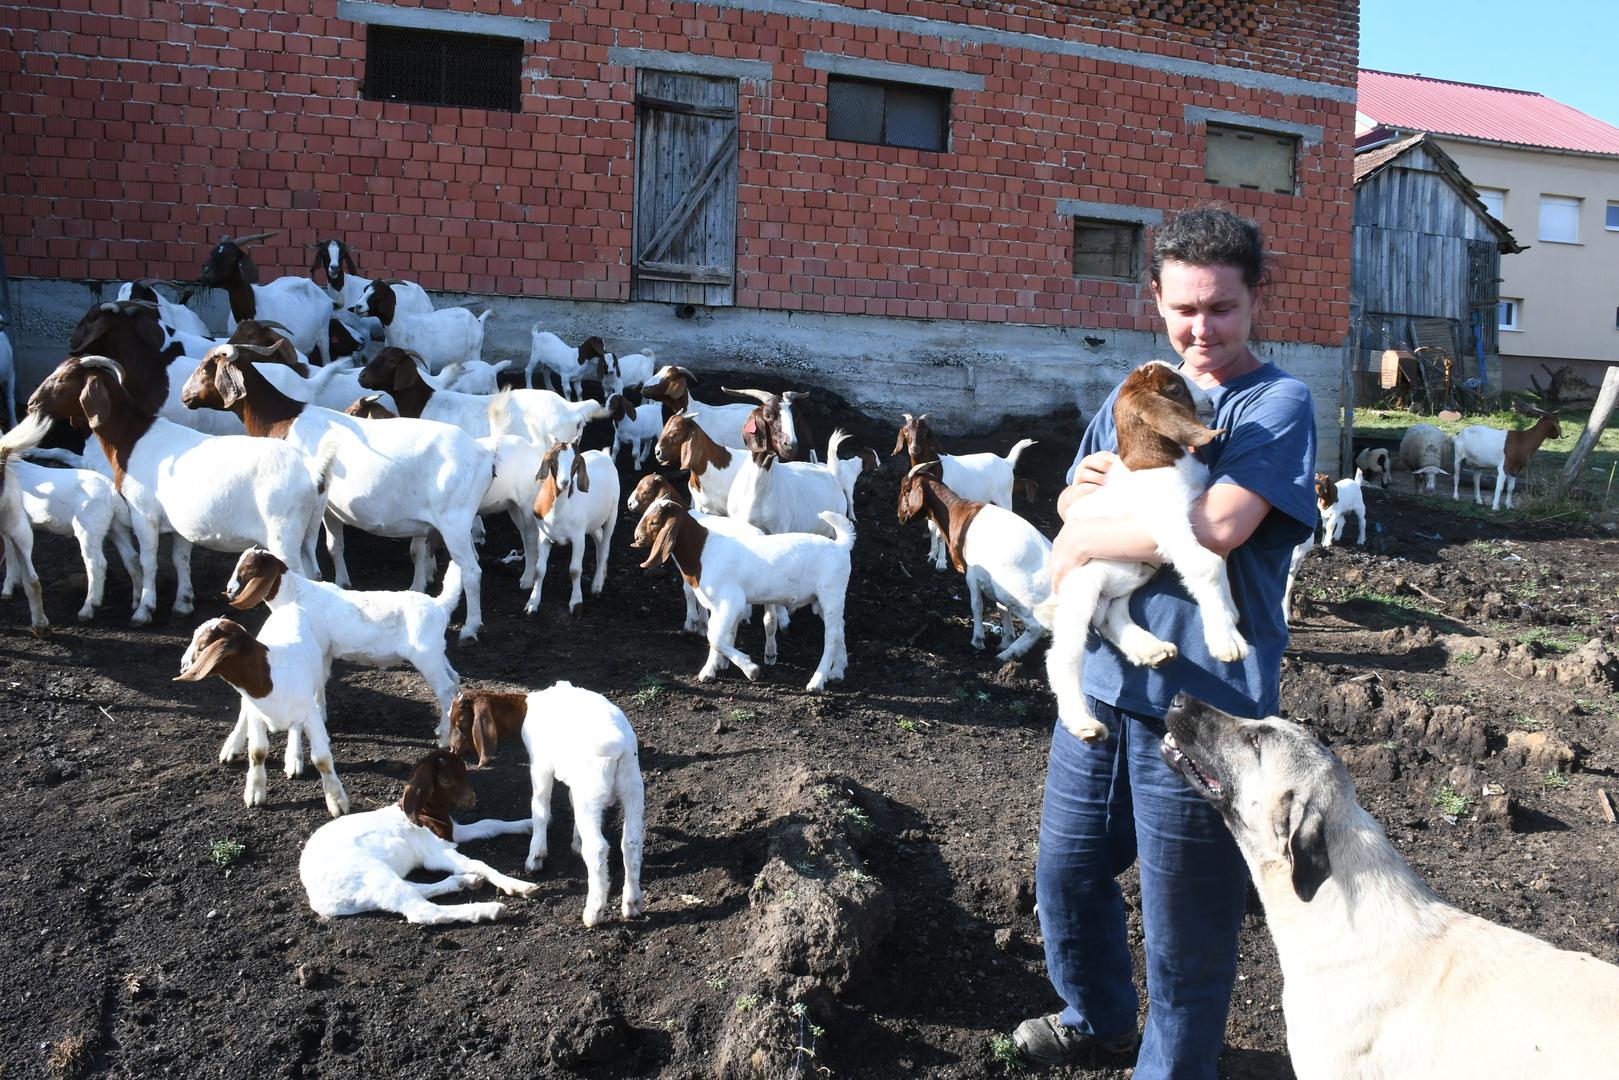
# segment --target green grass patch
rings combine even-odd
[[[245,845],[232,839],[221,839],[213,842],[210,848],[210,859],[216,867],[228,873],[229,869],[239,861],[246,851]]]
[[[1570,782],[1568,776],[1553,768],[1542,777],[1543,787],[1557,789],[1566,788]]]
[[[1583,635],[1567,631],[1561,632],[1542,627],[1536,627],[1518,634],[1516,640],[1522,644],[1536,646],[1544,651],[1556,654],[1564,654],[1573,652],[1585,644],[1586,639]]]
[[[1443,784],[1435,793],[1433,797],[1433,804],[1443,814],[1450,817],[1459,817],[1467,813],[1473,803],[1471,798],[1457,791],[1448,784]]]
[[[1004,1034],[990,1036],[988,1043],[992,1061],[1008,1072],[1022,1072],[1026,1070],[1026,1065],[1012,1037]]]

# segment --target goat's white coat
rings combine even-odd
[[[157,299],[158,314],[161,322],[186,334],[208,339],[210,333],[205,323],[199,315],[184,304],[178,304],[170,300],[157,290],[152,289]],[[131,300],[134,282],[125,282],[120,285],[115,299],[119,301]]]
[[[767,534],[803,532],[835,537],[837,529],[822,516],[825,511],[847,519],[849,500],[838,467],[837,451],[849,435],[838,429],[829,438],[826,463],[784,462],[777,460],[769,469],[761,468],[747,451],[733,451],[743,459],[727,494],[726,515],[752,524]]]
[[[662,410],[658,402],[644,399],[635,409],[635,416],[626,415],[614,422],[614,437],[610,454],[616,462],[620,446],[628,446],[631,452],[633,469],[640,470],[663,428]]]
[[[1480,487],[1482,469],[1494,468],[1496,474],[1495,490],[1491,507],[1492,511],[1501,509],[1503,490],[1507,509],[1512,509],[1517,477],[1505,470],[1505,453],[1508,431],[1486,425],[1471,425],[1462,430],[1450,439],[1453,456],[1453,499],[1459,499],[1459,485],[1464,464],[1472,468],[1476,504],[1483,505]]]
[[[450,364],[480,359],[486,321],[493,313],[492,308],[476,316],[466,308],[446,308],[423,312],[399,310],[395,289],[395,310],[390,321],[384,325],[384,338],[387,345],[419,354],[433,373]],[[381,287],[394,288],[391,284],[383,286],[373,282],[363,301],[349,309],[356,315],[368,315],[370,293]]]
[[[328,324],[332,314],[332,302],[325,289],[308,277],[284,276],[264,285],[250,285],[254,298],[254,319],[276,322],[286,328],[289,339],[301,354],[312,357],[318,355],[323,364],[328,358]],[[237,324],[233,313],[227,319],[227,333],[233,333]]]
[[[1003,610],[1003,647],[995,659],[1002,663],[1028,653],[1044,636],[1046,630],[1034,612],[1051,598],[1051,579],[1049,565],[1052,543],[1029,522],[1012,511],[987,503],[967,526],[961,548],[973,621],[971,645],[976,649],[985,649],[984,600],[986,596]],[[1014,639],[1008,615],[1022,625],[1023,631]]]
[[[538,610],[551,547],[560,544],[570,546],[569,570],[571,590],[568,608],[571,614],[582,602],[581,580],[585,538],[591,538],[595,555],[595,569],[590,587],[592,595],[599,595],[604,587],[611,538],[616,526],[620,488],[617,470],[611,457],[599,449],[582,453],[590,490],[579,491],[571,477],[576,450],[567,447],[557,456],[557,497],[547,513],[538,520],[539,546],[531,592],[524,611],[531,614]]]
[[[48,468],[22,461],[14,461],[6,484],[19,484],[24,512],[35,527],[57,535],[74,537],[79,547],[87,578],[86,598],[77,618],[88,621],[103,601],[107,568],[104,546],[109,533],[138,599],[140,579],[128,507],[108,478],[89,470]],[[19,578],[18,567],[8,558],[0,598],[10,598]]]
[[[534,374],[537,369],[541,371],[543,388],[549,389],[554,380],[560,393],[565,393],[567,400],[577,400],[581,396],[583,380],[593,372],[588,366],[578,362],[579,347],[568,344],[557,335],[542,329],[543,323],[535,323],[531,330],[531,352],[525,371],[525,386],[534,389]]]
[[[29,435],[29,428],[19,427],[0,440],[0,553],[5,556],[8,593],[13,574],[20,578],[29,604],[31,626],[36,633],[42,633],[49,624],[44,610],[42,586],[32,561],[33,531],[24,503],[22,485],[17,473],[19,463],[13,455]],[[12,438],[18,432],[25,438]]]
[[[625,387],[640,387],[653,378],[656,368],[655,351],[649,348],[642,351],[621,356],[608,352],[605,362],[605,371],[602,383],[604,398],[616,394],[623,394]]]
[[[1032,439],[1021,439],[1002,456],[987,452],[963,455],[941,454],[939,479],[961,498],[982,502],[1008,510],[1012,509],[1015,469],[1021,454],[1037,442]],[[930,538],[929,558],[933,559],[935,570],[946,570],[947,544],[930,517],[927,524]]]
[[[1366,541],[1367,517],[1363,491],[1364,475],[1358,468],[1354,478],[1338,480],[1334,485],[1337,496],[1336,502],[1328,506],[1318,506],[1323,524],[1323,548],[1330,548],[1341,539],[1348,515],[1356,514],[1359,524],[1359,535],[1357,543],[1364,545]]]

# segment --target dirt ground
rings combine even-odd
[[[309,911],[296,872],[301,841],[328,818],[313,773],[292,781],[272,767],[267,807],[243,809],[243,767],[215,761],[237,703],[224,683],[171,683],[191,628],[218,613],[231,559],[197,552],[198,612],[174,617],[166,572],[159,621],[146,631],[126,627],[127,578],[116,568],[99,618],[80,627],[83,574],[69,543],[42,535],[37,549],[54,635],[34,641],[20,596],[0,607],[0,814],[6,823],[0,911],[10,944],[0,978],[8,1015],[0,1075],[157,1077],[670,1076],[984,1077],[1006,1073],[991,1040],[1056,1002],[1045,979],[1031,887],[1044,761],[1055,710],[1042,684],[1043,654],[1004,669],[971,648],[963,583],[924,564],[925,536],[894,524],[895,465],[862,479],[848,621],[849,678],[819,698],[802,692],[821,647],[818,620],[796,615],[778,666],[750,685],[733,670],[698,686],[704,644],[680,631],[682,604],[673,574],[638,570],[628,520],[615,533],[606,592],[567,616],[565,575],[554,559],[540,614],[524,618],[509,523],[492,522],[484,554],[485,639],[450,653],[467,685],[536,689],[563,678],[610,695],[637,727],[647,788],[646,917],[583,929],[583,864],[567,850],[571,816],[561,796],[539,895],[512,901],[498,924],[424,930],[387,914],[322,921]],[[1447,502],[1373,492],[1369,544],[1315,552],[1304,566],[1283,701],[1351,763],[1364,802],[1439,894],[1475,913],[1619,962],[1613,868],[1619,830],[1598,813],[1598,787],[1619,792],[1613,657],[1619,543],[1561,521],[1510,525],[1453,516]],[[336,761],[357,811],[396,801],[411,762],[431,747],[435,710],[415,672],[338,666],[328,690]],[[1289,1078],[1275,953],[1258,913],[1248,922],[1221,1073],[1240,1080]],[[1024,459],[1039,492],[1022,506],[1044,530],[1078,431],[1072,415],[956,447],[1003,449],[1022,434],[1043,440]],[[491,769],[473,774],[481,816],[525,816],[530,789],[521,747],[505,746]],[[410,574],[404,544],[350,537],[359,587],[404,587]],[[526,836],[468,845],[468,852],[520,877]],[[893,428],[861,423],[858,442],[888,453]],[[1127,1061],[1049,1075],[1125,1077]],[[216,841],[243,845],[232,866],[215,865]],[[756,627],[743,629],[742,648],[760,650]]]

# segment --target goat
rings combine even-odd
[[[642,397],[662,403],[665,422],[674,415],[684,412],[692,416],[713,441],[722,446],[734,448],[743,446],[743,429],[756,406],[744,404],[709,404],[696,401],[689,396],[689,387],[699,384],[697,378],[688,368],[666,364],[641,387]]]
[[[32,561],[33,531],[24,503],[22,485],[16,473],[17,463],[12,460],[20,451],[37,444],[45,429],[35,424],[16,426],[0,439],[0,552],[6,564],[6,593],[9,597],[12,577],[20,578],[29,604],[31,631],[37,637],[43,637],[48,631],[49,623],[44,610],[42,586]]]
[[[480,359],[486,320],[494,313],[491,308],[476,317],[466,308],[445,308],[423,313],[413,313],[399,309],[395,289],[398,281],[372,281],[361,302],[348,308],[353,314],[378,318],[384,329],[384,340],[388,346],[407,350],[422,357],[430,371],[436,372],[451,363]]]
[[[459,685],[459,677],[446,658],[446,633],[460,595],[459,572],[453,563],[446,572],[442,590],[437,597],[406,591],[351,591],[290,571],[282,560],[257,546],[242,553],[223,594],[232,608],[244,612],[263,602],[272,612],[293,604],[310,614],[313,633],[329,660],[343,660],[383,669],[405,661],[419,672],[436,699],[439,711],[438,739],[441,746],[448,740],[450,706]]]
[[[98,439],[105,458],[92,461],[99,473],[105,464],[129,507],[140,560],[141,598],[131,622],[138,626],[150,622],[156,602],[156,558],[160,529],[174,532],[174,561],[178,582],[175,611],[186,614],[193,606],[189,561],[193,544],[236,553],[256,543],[264,545],[300,573],[311,563],[336,448],[335,441],[321,443],[313,460],[280,441],[234,436],[207,437],[142,411],[123,388],[123,370],[114,360],[94,356],[69,358],[41,383],[28,402],[33,430],[26,445],[37,445],[48,431],[48,421],[59,419],[86,423]]]
[[[491,363],[481,360],[450,363],[435,376],[423,372],[423,378],[437,390],[451,390],[459,393],[489,396],[499,392],[499,374],[511,366],[513,361],[507,360]]]
[[[722,387],[722,392],[737,397],[758,402],[741,429],[745,441],[740,445],[748,446],[747,439],[751,434],[782,462],[805,461],[813,463],[817,461],[807,423],[801,412],[793,408],[795,401],[808,396],[808,391],[788,391],[779,395],[756,389],[734,389]]]
[[[710,614],[707,633],[710,649],[698,681],[712,681],[725,659],[735,664],[751,682],[757,679],[761,668],[734,646],[737,624],[755,603],[767,605],[765,619],[767,634],[774,620],[770,605],[795,609],[811,602],[817,606],[825,627],[823,650],[819,663],[805,690],[812,693],[823,691],[828,681],[842,679],[848,662],[844,633],[844,607],[855,535],[846,518],[827,511],[820,518],[834,534],[834,539],[802,533],[758,537],[726,536],[710,530],[675,503],[664,499],[650,507],[637,526],[631,547],[650,551],[641,567],[650,568],[671,558]]]
[[[987,503],[1011,511],[1016,466],[1022,453],[1037,442],[1031,439],[1020,439],[1004,456],[986,452],[964,455],[951,455],[944,452],[927,421],[929,413],[914,417],[909,413],[904,413],[905,422],[899,430],[892,457],[907,451],[911,468],[924,462],[938,460],[941,464],[940,481],[963,499]],[[930,556],[937,570],[945,570],[947,550],[944,538],[929,520]]]
[[[450,752],[459,756],[475,748],[481,769],[489,763],[501,738],[511,739],[520,731],[529,756],[533,790],[531,813],[532,836],[525,869],[537,872],[548,855],[548,832],[554,782],[560,779],[569,789],[574,819],[573,850],[583,857],[587,871],[587,897],[581,921],[589,928],[604,922],[610,882],[610,856],[604,829],[605,812],[616,802],[623,808],[623,822],[620,847],[626,876],[620,909],[625,920],[641,915],[644,900],[640,880],[643,855],[644,819],[644,783],[640,772],[637,738],[624,713],[601,695],[562,681],[543,691],[524,694],[465,690],[455,700]]]
[[[569,545],[571,591],[568,609],[571,615],[582,602],[581,581],[585,538],[590,536],[595,550],[595,571],[591,584],[591,595],[599,595],[603,589],[611,539],[616,524],[619,492],[618,472],[610,456],[600,450],[582,451],[576,440],[570,443],[554,442],[546,452],[535,477],[542,483],[533,505],[534,516],[538,519],[540,536],[536,572],[524,613],[533,614],[540,607],[540,596],[551,547],[555,544]]]
[[[1151,537],[1161,555],[1174,566],[1201,611],[1205,642],[1212,658],[1226,663],[1246,657],[1249,647],[1239,631],[1224,559],[1198,543],[1190,521],[1190,509],[1207,485],[1208,468],[1186,449],[1205,445],[1224,431],[1208,429],[1202,421],[1214,415],[1210,397],[1190,377],[1163,361],[1149,361],[1127,376],[1113,405],[1119,458],[1109,471],[1105,485],[1074,503],[1068,512],[1086,518],[1123,516],[1133,518]],[[1131,619],[1128,596],[1158,570],[1152,564],[1093,559],[1067,573],[1053,598],[1036,615],[1053,628],[1053,639],[1047,658],[1048,676],[1065,730],[1087,742],[1105,741],[1108,729],[1091,714],[1082,691],[1084,660],[1089,629],[1094,625],[1134,664],[1157,666],[1178,655],[1176,645],[1155,638]]]
[[[411,923],[433,925],[494,920],[505,914],[503,904],[491,902],[446,906],[430,902],[431,898],[488,883],[507,895],[532,896],[540,886],[506,876],[485,863],[462,855],[455,846],[459,841],[513,830],[487,827],[491,822],[462,827],[449,816],[457,809],[470,809],[476,803],[464,761],[441,749],[417,761],[399,803],[323,824],[305,843],[299,862],[299,874],[312,910],[326,919],[378,910],[395,912]],[[448,872],[451,876],[433,883],[410,882],[405,876],[418,869]]]
[[[620,446],[629,446],[632,458],[632,468],[640,470],[649,451],[655,443],[663,427],[661,409],[648,404],[644,400],[637,404],[620,394],[615,393],[608,398],[607,405],[609,417],[614,423],[614,439],[609,453],[616,461]]]
[[[1314,529],[1311,534],[1295,547],[1291,555],[1286,584],[1282,601],[1282,613],[1284,623],[1290,623],[1292,615],[1291,597],[1297,574],[1310,550],[1315,546]],[[1325,474],[1318,474],[1318,484],[1320,476]]]
[[[254,347],[221,346],[208,355],[185,385],[183,396],[186,407],[228,410],[239,416],[249,434],[280,440],[309,455],[330,440],[341,448],[342,458],[330,481],[326,511],[327,542],[338,586],[347,588],[350,580],[344,556],[344,527],[355,527],[383,536],[412,538],[438,534],[458,569],[468,608],[460,640],[473,641],[481,630],[481,574],[472,540],[473,527],[492,472],[493,454],[466,433],[450,426],[422,420],[368,421],[300,402],[281,394],[246,358]],[[426,586],[418,573],[417,586]]]
[[[1051,595],[1050,556],[1053,545],[1030,524],[1013,512],[991,504],[963,499],[937,478],[938,461],[914,465],[900,485],[897,519],[903,525],[921,513],[943,535],[952,566],[966,578],[973,619],[972,647],[984,649],[983,601],[986,595],[1003,611],[1003,649],[996,655],[999,663],[1015,659],[1029,652],[1046,633],[1035,612]],[[1013,617],[1022,624],[1023,632],[1014,639]]]
[[[751,523],[767,534],[813,532],[828,536],[836,535],[836,528],[821,515],[824,510],[846,519],[849,501],[837,465],[837,451],[849,435],[840,429],[833,432],[828,444],[826,465],[800,462],[777,462],[774,454],[765,449],[761,434],[746,431],[744,438],[750,445],[727,497],[727,516]]]
[[[236,322],[246,319],[272,320],[286,327],[294,346],[304,354],[327,359],[328,325],[332,310],[331,300],[320,286],[309,278],[286,276],[278,278],[266,285],[258,285],[258,269],[245,249],[251,244],[275,234],[268,232],[240,238],[225,237],[213,248],[201,271],[200,280],[205,287],[225,289],[229,299],[232,330]]]
[[[1452,455],[1451,444],[1439,428],[1429,424],[1416,424],[1409,427],[1402,436],[1397,455],[1400,462],[1411,474],[1414,494],[1421,483],[1423,492],[1431,494],[1435,491],[1435,475],[1450,475],[1443,466]]]
[[[1391,476],[1390,455],[1388,449],[1378,448],[1368,448],[1356,456],[1356,468],[1371,482],[1387,490]]]
[[[1341,537],[1349,514],[1357,515],[1359,523],[1359,537],[1357,543],[1364,545],[1366,541],[1367,516],[1362,487],[1364,477],[1361,470],[1357,468],[1354,480],[1346,479],[1334,482],[1327,473],[1315,473],[1315,484],[1317,503],[1323,526],[1322,548],[1331,548]]]
[[[289,732],[286,774],[293,777],[303,769],[291,732],[296,729],[308,738],[310,757],[319,773],[329,814],[334,818],[348,812],[350,801],[335,770],[325,723],[325,686],[330,666],[307,611],[291,603],[271,613],[255,639],[243,626],[227,618],[213,618],[196,627],[174,681],[196,682],[215,674],[235,689],[241,698],[237,722],[220,751],[220,761],[227,764],[246,748],[249,766],[243,801],[249,808],[266,803],[268,733]]]
[[[624,394],[627,388],[639,392],[640,388],[653,377],[656,367],[656,353],[650,347],[640,352],[619,356],[608,352],[597,364],[604,399],[614,394]]]
[[[582,382],[591,369],[586,366],[592,361],[603,362],[606,356],[605,344],[600,337],[590,336],[576,347],[567,345],[560,337],[542,329],[542,323],[535,323],[531,331],[531,353],[525,372],[525,387],[533,389],[535,369],[541,370],[543,386],[548,389],[556,382],[558,392],[575,401],[581,396]]]
[[[457,427],[478,438],[490,434],[491,397],[432,388],[425,380],[408,352],[389,346],[372,359],[359,374],[358,383],[365,390],[390,392],[401,416],[437,420]],[[570,402],[547,390],[516,389],[502,392],[494,397],[504,397],[515,429],[514,433],[544,447],[554,438],[564,442],[579,438],[587,422],[608,416],[606,406],[594,401]]]
[[[721,446],[701,427],[699,415],[677,413],[668,417],[654,446],[654,459],[664,466],[676,465],[687,473],[692,506],[708,514],[726,515],[728,507],[729,493],[747,455],[745,451]]]
[[[103,601],[107,569],[104,547],[109,533],[138,600],[140,581],[128,507],[108,478],[83,468],[54,469],[22,461],[11,462],[12,480],[20,488],[23,511],[34,527],[59,535],[76,538],[87,577],[86,599],[78,614],[79,621],[89,621]],[[7,560],[1,599],[10,597],[21,574],[20,561]],[[6,451],[0,439],[0,455]]]
[[[156,306],[135,300],[93,304],[70,333],[68,352],[72,357],[100,355],[113,359],[123,368],[125,391],[143,412],[157,414],[163,406],[169,391],[168,369],[174,357],[165,355],[166,334],[159,321]]]
[[[208,328],[200,316],[184,304],[189,297],[189,290],[178,303],[171,301],[155,288],[155,282],[149,278],[138,281],[122,283],[114,298],[119,301],[138,301],[155,305],[161,322],[184,334],[207,338],[211,336]]]
[[[1495,468],[1496,484],[1491,510],[1500,510],[1504,485],[1507,509],[1511,510],[1517,479],[1545,440],[1561,437],[1560,423],[1554,413],[1540,412],[1535,424],[1526,429],[1509,431],[1482,425],[1467,426],[1450,440],[1453,453],[1453,499],[1459,499],[1460,474],[1464,464],[1472,465],[1476,503],[1481,505],[1480,476],[1482,469]]]
[[[373,281],[358,276],[352,249],[342,240],[333,239],[310,244],[315,256],[309,272],[312,278],[319,272],[325,272],[330,290],[335,295],[334,308],[346,310],[360,304]],[[397,310],[409,314],[424,314],[434,310],[430,297],[418,284],[395,279],[392,284]],[[380,338],[384,335],[379,321],[368,317],[359,324],[366,339]]]
[[[17,422],[15,398],[16,384],[14,354],[13,348],[8,331],[10,322],[0,315],[0,399],[3,403],[7,420],[7,428],[15,427]]]

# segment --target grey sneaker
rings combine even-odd
[[[1133,1032],[1106,1040],[1060,1022],[1060,1014],[1049,1014],[1024,1021],[1014,1031],[1013,1042],[1024,1057],[1034,1063],[1045,1066],[1067,1065],[1086,1057],[1097,1055],[1121,1055],[1134,1051],[1139,1043],[1139,1033]]]

